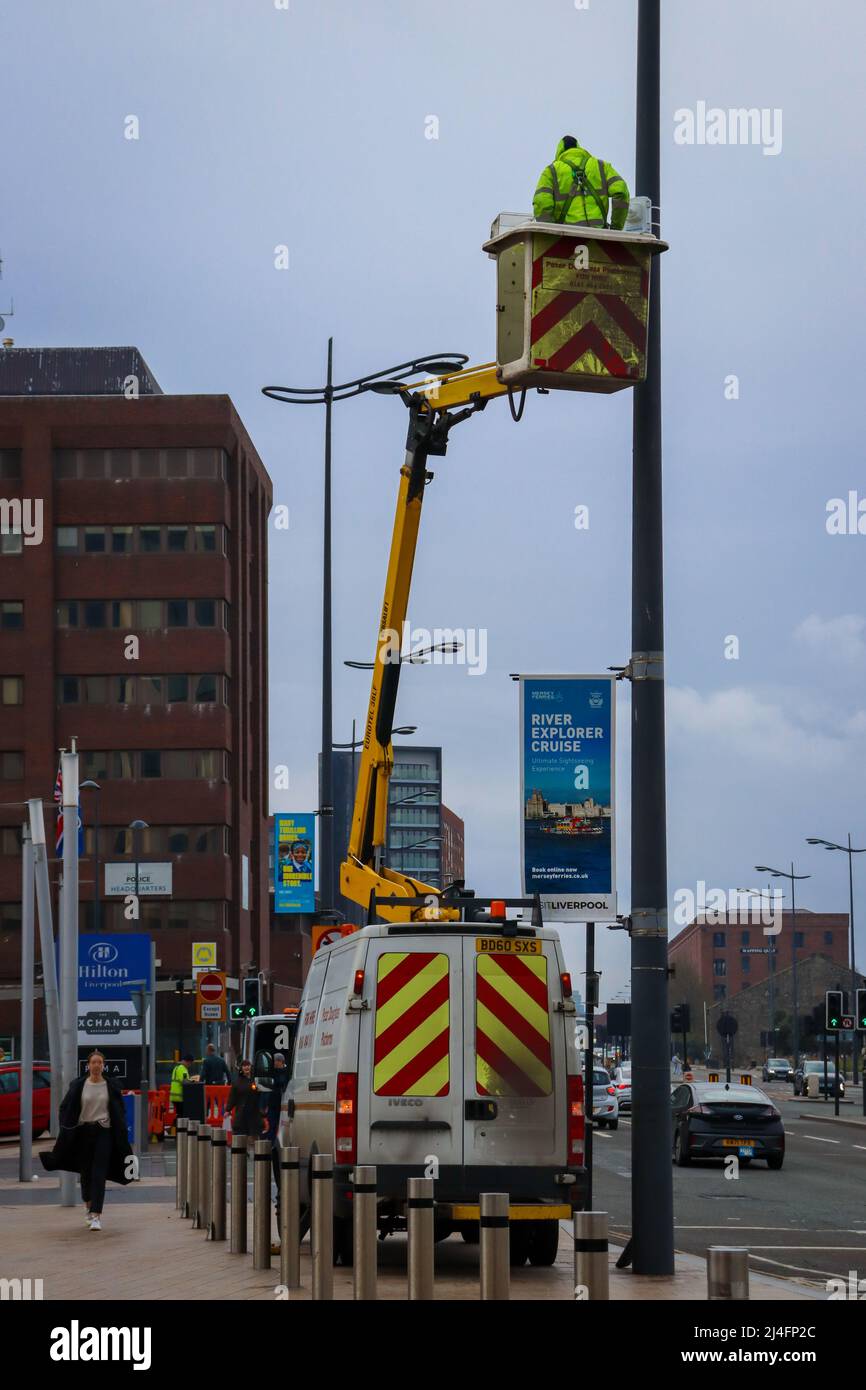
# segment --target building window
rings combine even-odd
[[[87,600],[81,605],[83,616],[83,627],[90,629],[101,629],[107,627],[107,606],[104,601],[96,600]]]
[[[134,478],[148,479],[216,478],[227,481],[228,463],[226,452],[219,448],[179,448],[105,449],[58,449],[54,455],[55,477],[66,479]]]
[[[16,781],[22,779],[24,775],[24,757],[23,752],[15,751],[0,752],[0,779]]]
[[[0,905],[0,931],[20,931],[21,927],[21,909],[20,904],[10,903],[4,903]]]
[[[834,938],[833,937],[833,933],[830,931],[824,931],[824,944],[832,946]]]
[[[161,547],[161,530],[159,526],[139,526],[138,531],[139,549],[141,553],[147,554],[158,553]]]
[[[189,602],[183,598],[178,600],[168,600],[166,604],[166,618],[168,627],[181,627],[185,628],[189,626]]]
[[[745,947],[749,946],[750,942],[750,932],[746,930],[741,932],[741,945]]]
[[[216,527],[213,525],[197,525],[194,529],[195,546],[194,547],[197,552],[216,552]]]
[[[106,549],[106,528],[103,526],[84,526],[84,549],[85,553],[104,553]]]
[[[23,628],[23,602],[7,600],[8,601],[0,601],[0,627],[4,630],[14,630]]]
[[[3,530],[0,534],[0,553],[5,554],[21,554],[23,546],[23,533],[19,530]]]
[[[743,956],[741,963],[741,973],[746,974],[750,973],[751,959],[749,956]]]
[[[94,526],[59,526],[55,528],[55,544],[58,552],[68,554],[82,553],[149,554],[215,553],[219,550],[226,554],[225,526],[213,524],[170,524],[165,526],[155,523],[138,525]]]
[[[16,449],[0,449],[0,480],[21,480],[21,451]]]
[[[169,553],[182,553],[186,551],[187,547],[187,542],[188,528],[184,526],[170,526],[166,528],[167,549]]]
[[[220,674],[178,674],[163,675],[59,676],[57,683],[57,705],[76,704],[113,704],[149,706],[188,702],[213,704],[219,701],[228,706],[228,679]]]
[[[202,675],[196,680],[194,699],[194,703],[217,703],[217,677],[213,675]]]
[[[137,628],[142,631],[156,631],[189,627],[210,628],[216,626],[218,610],[224,626],[228,627],[229,606],[225,601],[210,599],[189,600],[185,599],[125,599],[108,601],[102,600],[67,600],[56,604],[56,623],[59,628],[74,628],[80,625],[89,629],[112,628]]]
[[[23,677],[17,676],[5,676],[0,678],[0,693],[3,705],[23,705],[23,698],[24,684]]]
[[[726,944],[726,936],[724,931],[718,931],[713,933],[713,946],[716,948],[724,948]]]
[[[795,948],[802,948],[805,944],[805,936],[803,931],[796,931],[794,934],[794,944]]]
[[[212,627],[216,625],[216,600],[201,599],[195,601],[195,625],[198,627]]]
[[[131,553],[133,546],[133,528],[130,524],[122,526],[112,526],[111,531],[111,548],[113,554],[122,554]]]
[[[21,848],[21,833],[20,828],[5,826],[0,829],[0,855],[7,856],[20,854]]]
[[[131,780],[160,778],[171,780],[205,779],[212,780],[220,777],[224,759],[228,756],[221,750],[113,750],[103,751],[87,749],[81,752],[82,779],[104,780],[125,779]]]
[[[726,961],[723,959],[713,959],[713,975],[717,977],[726,976]]]
[[[69,551],[76,552],[78,548],[78,528],[74,526],[61,526],[56,528],[55,534],[56,548],[60,551]]]
[[[714,1000],[717,1001],[723,1000],[726,996],[726,985],[714,985]]]

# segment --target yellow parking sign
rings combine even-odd
[[[215,942],[197,942],[192,944],[192,968],[214,968],[217,964],[217,947]]]

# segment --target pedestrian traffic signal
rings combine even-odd
[[[243,996],[246,1009],[246,1016],[251,1018],[259,1016],[262,1012],[261,1003],[261,982],[258,976],[244,978],[243,985]]]
[[[856,1021],[855,1025],[858,1030],[866,1031],[866,988],[857,988],[856,993]]]

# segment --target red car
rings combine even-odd
[[[21,1062],[7,1061],[0,1064],[0,1137],[20,1136],[20,1104]],[[50,1116],[50,1070],[48,1062],[33,1062],[33,1139],[48,1129]]]

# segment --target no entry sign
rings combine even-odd
[[[226,977],[224,972],[208,971],[199,974],[197,978],[196,1001],[196,1018],[199,1022],[204,1019],[225,1021],[226,989]]]

